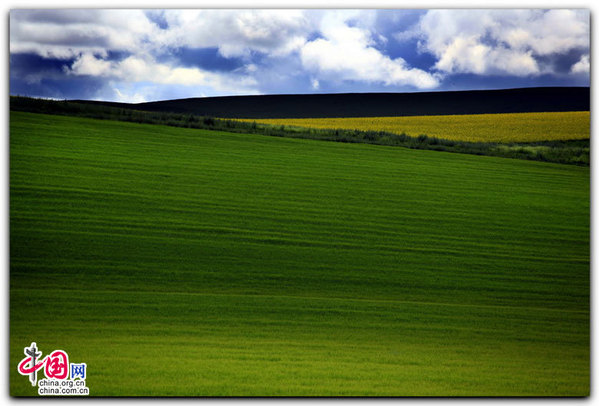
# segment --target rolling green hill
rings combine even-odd
[[[337,143],[15,112],[10,114],[10,393],[14,396],[34,396],[35,388],[15,370],[25,347],[35,340],[44,354],[59,348],[67,351],[72,362],[86,362],[91,396],[495,396],[585,396],[589,394],[589,167],[359,144]]]
[[[442,116],[307,119],[225,119],[190,114],[142,111],[97,103],[48,100],[10,96],[10,110],[33,113],[63,115],[74,117],[163,125],[204,130],[321,140],[349,143],[365,143],[369,144],[503,157],[588,166],[590,162],[590,150],[589,129],[590,111],[566,112],[456,115]],[[274,124],[262,124],[267,121]]]
[[[421,92],[407,93],[361,93],[236,96],[194,98],[158,101],[134,104],[106,102],[78,101],[82,103],[91,103],[146,111],[183,113],[226,118],[250,118],[254,119],[275,118],[310,118],[403,116],[506,113],[574,111],[588,111],[590,107],[590,87],[542,87],[540,88],[526,88],[491,90]]]

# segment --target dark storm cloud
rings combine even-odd
[[[10,55],[10,77],[25,79],[29,76],[42,74],[46,76],[62,76],[64,73],[64,69],[69,66],[74,62],[74,59],[66,59],[44,58],[36,54],[28,53]]]
[[[540,64],[545,71],[549,71],[559,75],[566,75],[570,73],[572,66],[578,62],[584,54],[588,54],[588,49],[572,49],[562,54],[555,54],[544,56],[538,58]]]
[[[150,21],[151,21],[157,25],[160,29],[165,30],[169,28],[169,25],[165,15],[164,11],[160,10],[148,10],[147,12],[146,10],[146,15]]]
[[[171,50],[168,54],[165,54],[158,58],[158,60],[173,60],[179,65],[187,67],[195,67],[210,71],[231,71],[243,67],[245,63],[243,58],[236,57],[226,58],[221,55],[216,47],[204,48],[190,48],[184,47]]]
[[[43,78],[36,82],[32,82],[16,77],[11,77],[10,82],[10,94],[44,98],[67,99],[96,99],[101,92],[105,87],[105,83],[102,79],[90,77],[84,77],[70,78],[68,81],[63,78]]]
[[[496,89],[502,89],[532,87],[561,86],[588,86],[589,84],[587,79],[583,77],[559,76],[552,74],[539,75],[532,77],[523,77],[492,75],[484,76],[473,74],[456,74],[448,76],[444,82],[443,90],[473,90]]]

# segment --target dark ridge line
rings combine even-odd
[[[87,103],[155,112],[167,112],[227,118],[306,118],[406,116],[510,113],[533,112],[590,111],[590,87],[536,87],[510,89],[403,93],[343,93],[321,94],[293,94],[230,96],[179,99],[141,103],[127,103],[75,100],[79,103]]]

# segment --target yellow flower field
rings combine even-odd
[[[329,118],[277,119],[241,119],[243,121],[267,124],[316,128],[349,129],[382,131],[399,134],[404,133],[411,136],[426,134],[427,136],[459,141],[484,142],[529,142],[549,140],[563,140],[588,139],[590,135],[590,111],[577,111],[575,112],[554,112],[462,115],[394,117]]]

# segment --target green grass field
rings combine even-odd
[[[571,112],[512,113],[500,114],[442,115],[385,117],[320,118],[270,119],[245,119],[241,121],[262,123],[272,125],[282,125],[313,128],[344,129],[356,129],[366,131],[383,131],[396,134],[404,133],[413,137],[423,134],[432,137],[456,141],[479,142],[498,142],[503,143],[589,139],[590,131],[590,111],[575,111]]]
[[[92,396],[368,396],[585,396],[589,394],[590,345],[589,340],[589,168],[528,161],[358,144],[349,144],[227,133],[13,112],[10,116],[10,391],[12,396],[36,396],[36,390],[16,369],[26,347],[34,340],[44,355],[58,348],[68,352],[71,362],[87,362],[87,385]]]

